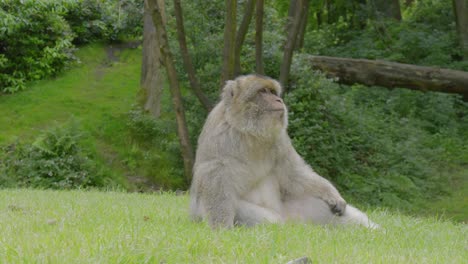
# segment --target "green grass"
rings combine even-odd
[[[127,50],[121,54],[121,62],[110,63],[105,64],[106,60],[106,54],[104,45],[95,44],[83,47],[77,52],[77,57],[81,58],[82,63],[74,67],[59,77],[52,80],[45,80],[30,84],[28,89],[17,94],[0,96],[0,124],[2,124],[2,132],[0,136],[0,143],[10,142],[15,139],[32,137],[40,130],[52,125],[56,122],[62,122],[72,117],[76,118],[89,128],[95,129],[110,116],[118,117],[119,115],[127,112],[135,102],[136,95],[139,87],[139,79],[141,50]]]
[[[300,224],[270,225],[214,231],[210,230],[206,223],[195,223],[190,221],[188,215],[188,197],[171,194],[130,194],[114,192],[76,191],[5,190],[1,190],[0,198],[0,263],[285,263],[292,259],[307,256],[315,263],[463,263],[468,257],[467,226],[432,218],[414,218],[385,211],[370,212],[370,217],[383,226],[385,230],[371,231],[360,227],[334,228]]]

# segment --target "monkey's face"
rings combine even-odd
[[[287,123],[287,109],[280,97],[281,87],[278,82],[270,78],[256,75],[240,76],[234,81],[228,81],[224,90],[223,99],[227,105],[229,118],[236,127],[240,129],[258,136],[269,137],[278,135],[281,131],[286,129]]]

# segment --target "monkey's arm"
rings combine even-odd
[[[280,183],[282,193],[287,196],[296,196],[311,195],[321,199],[328,204],[333,213],[341,215],[345,212],[346,204],[345,200],[341,196],[338,191],[330,182],[313,171],[311,167],[304,162],[304,161],[294,149],[291,144],[287,155],[283,156],[280,167],[285,168],[282,173],[286,175]]]
[[[230,228],[234,226],[234,222],[236,203],[236,196],[232,187],[229,183],[229,179],[231,178],[229,167],[220,165],[219,163],[215,161],[201,163],[195,166],[194,175],[194,182],[197,188],[193,188],[196,192],[192,194],[197,202],[197,207],[203,217],[208,220],[209,224],[213,228],[221,227]]]

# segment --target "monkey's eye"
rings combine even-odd
[[[260,91],[260,93],[269,93],[270,91],[266,88],[262,88]]]

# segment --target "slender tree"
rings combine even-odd
[[[186,36],[184,27],[182,7],[181,8],[180,0],[174,0],[174,7],[176,22],[178,40],[180,49],[182,56],[184,67],[188,75],[189,80],[192,90],[204,108],[208,111],[212,110],[213,105],[211,101],[206,97],[201,88],[198,80],[196,76],[195,68],[192,62],[192,60],[189,54],[186,42]]]
[[[289,4],[288,14],[285,27],[285,34],[287,37],[289,33],[292,29],[295,16],[297,9],[297,7],[298,1],[302,1],[300,0],[290,0],[290,6]],[[287,41],[287,39],[284,44],[285,46]]]
[[[302,48],[304,44],[304,40],[307,26],[308,17],[309,13],[309,9],[310,1],[304,1],[304,10],[303,10],[300,18],[299,27],[299,31],[297,37],[298,38],[296,42],[296,50],[298,50]]]
[[[293,54],[296,43],[299,30],[300,23],[300,19],[302,15],[305,10],[305,1],[309,0],[291,0],[291,4],[295,4],[296,10],[293,17],[292,22],[291,28],[288,33],[284,50],[282,63],[280,69],[280,75],[279,80],[285,91],[288,91],[287,81],[288,81]]]
[[[160,116],[161,107],[160,104],[163,87],[164,79],[162,71],[162,67],[160,60],[161,55],[158,46],[156,34],[157,33],[152,20],[151,14],[148,8],[147,1],[145,1],[144,12],[144,23],[143,44],[142,51],[143,55],[142,58],[141,77],[140,81],[141,91],[141,103],[146,111],[147,111],[153,116],[157,118]],[[162,13],[164,19],[164,0],[158,0],[158,4],[161,8]]]
[[[161,10],[157,3],[157,0],[148,0],[148,4],[152,17],[154,25],[159,34],[157,33],[160,52],[165,64],[166,69],[170,85],[170,89],[173,105],[176,115],[177,129],[183,160],[185,177],[188,183],[191,181],[194,158],[193,152],[186,123],[184,108],[176,71],[171,51],[170,51],[165,25],[162,19]]]
[[[235,74],[236,76],[240,74],[241,72],[240,59],[242,47],[245,40],[246,35],[252,18],[255,5],[255,0],[248,0],[245,5],[244,14],[244,15],[238,30],[236,34],[235,49]]]
[[[236,22],[237,4],[237,0],[225,0],[226,10],[225,24],[224,35],[223,63],[221,81],[221,87],[223,87],[226,81],[234,78],[235,66],[235,56]]]
[[[265,74],[264,72],[263,57],[263,27],[264,5],[264,0],[257,0],[256,5],[256,23],[255,44],[255,48],[256,66],[255,71],[259,74]]]
[[[468,0],[453,0],[454,14],[455,12],[457,31],[459,40],[461,48],[462,48],[463,56],[464,60],[468,60]]]

